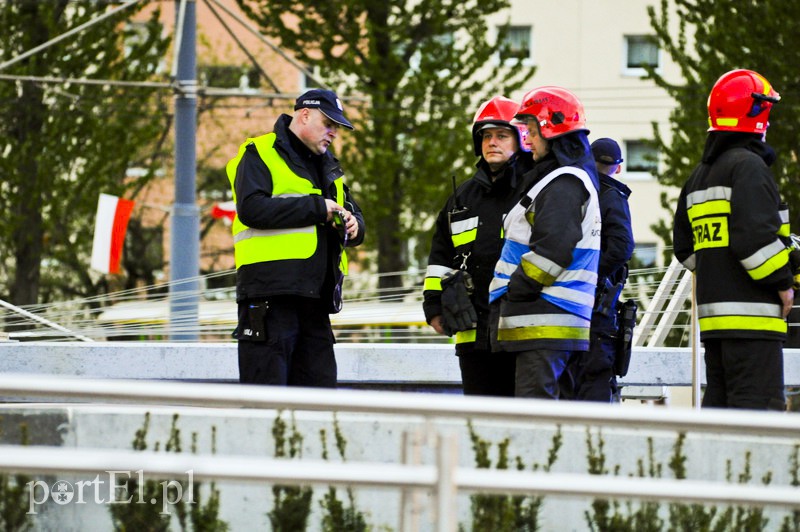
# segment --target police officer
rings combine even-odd
[[[618,397],[618,392],[615,373],[615,361],[618,342],[617,302],[627,278],[627,264],[633,253],[634,245],[628,201],[631,191],[627,186],[611,176],[621,173],[622,156],[620,146],[611,138],[599,138],[590,145],[600,183],[599,202],[602,220],[601,247],[598,269],[598,280],[591,323],[590,350],[576,358],[575,398],[579,400],[610,402]]]
[[[365,227],[363,217],[344,182],[344,171],[328,149],[342,127],[354,129],[345,117],[340,99],[331,90],[311,89],[297,99],[292,116],[284,114],[279,117],[272,133],[248,139],[241,146],[237,155],[227,164],[227,173],[233,192],[237,213],[232,225],[237,273],[237,297],[239,321],[237,329],[240,379],[241,383],[305,386],[334,387],[338,379],[329,314],[341,309],[341,281],[348,267],[343,247],[358,245],[363,241]]]
[[[588,350],[591,314],[597,280],[597,268],[600,251],[600,214],[598,202],[598,180],[587,137],[584,108],[575,95],[562,87],[546,86],[531,90],[524,97],[516,118],[527,123],[535,165],[531,173],[532,186],[507,216],[504,224],[505,242],[490,285],[492,341],[494,350],[516,352],[515,396],[558,399],[561,393],[559,381],[569,361],[576,352]]]
[[[532,158],[521,147],[527,130],[523,125],[511,124],[519,104],[503,96],[496,96],[481,105],[473,120],[472,132],[475,156],[480,157],[474,176],[458,187],[438,215],[432,240],[424,288],[424,310],[428,323],[439,333],[455,337],[464,393],[470,395],[514,396],[515,356],[510,353],[491,353],[488,332],[488,288],[502,245],[502,221],[507,212],[519,199],[524,189],[522,175],[532,167]],[[464,280],[471,282],[469,294]]]
[[[712,88],[707,102],[710,127],[701,161],[682,188],[675,214],[673,236],[675,257],[696,276],[696,300],[701,339],[704,344],[707,384],[702,403],[703,407],[785,410],[782,345],[787,331],[786,318],[793,302],[793,274],[786,245],[780,238],[789,235],[788,212],[784,209],[770,166],[777,156],[765,140],[770,110],[780,97],[765,77],[751,70],[738,69],[722,75]]]

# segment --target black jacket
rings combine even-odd
[[[336,199],[334,181],[344,173],[337,159],[328,151],[320,156],[313,155],[288,129],[292,117],[283,114],[274,125],[276,136],[274,147],[293,172],[310,181],[322,191],[322,195],[272,198],[272,175],[253,144],[247,147],[236,171],[235,186],[237,202],[236,209],[240,220],[249,227],[257,229],[275,229],[316,225],[318,241],[315,252],[310,258],[301,260],[293,259],[258,263],[241,266],[237,272],[237,301],[279,295],[294,295],[329,300],[333,289],[333,273],[338,261],[340,247],[338,233],[327,220],[326,199]],[[365,230],[364,218],[345,185],[346,206],[358,219],[359,226],[358,237],[348,242],[348,246],[355,246],[363,242]]]
[[[782,208],[780,196],[769,166],[775,159],[774,151],[755,134],[712,132],[708,136],[701,164],[697,166],[681,191],[676,210],[673,232],[674,252],[677,259],[696,274],[701,339],[718,338],[785,338],[785,324],[780,315],[781,301],[777,291],[792,287],[793,277],[786,252],[782,250],[778,235],[782,222],[779,212]],[[727,322],[727,326],[718,325]]]
[[[628,261],[632,256],[634,248],[634,241],[631,224],[631,217],[628,202],[631,191],[626,185],[608,175],[598,174],[600,182],[599,201],[602,222],[601,239],[601,250],[598,268],[598,278],[609,277],[614,282],[618,282],[617,273]]]
[[[488,165],[482,157],[477,165],[477,170],[473,177],[459,186],[454,195],[450,197],[438,215],[432,238],[428,266],[442,266],[449,269],[459,269],[466,254],[466,268],[474,280],[475,288],[471,298],[478,316],[478,323],[475,343],[458,344],[455,349],[460,353],[474,349],[488,350],[488,288],[493,276],[493,271],[503,245],[502,231],[504,217],[530,185],[521,177],[533,167],[533,161],[530,153],[518,151],[513,160],[493,182]],[[477,216],[479,223],[474,241],[455,247],[451,237],[450,220],[455,222]],[[424,290],[423,308],[428,324],[434,316],[442,315],[441,290]],[[449,215],[453,210],[466,209],[457,214]]]

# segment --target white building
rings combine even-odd
[[[660,207],[660,194],[667,189],[671,196],[677,196],[677,189],[662,187],[647,170],[654,164],[648,158],[656,153],[641,141],[654,138],[652,123],[658,123],[661,134],[668,136],[669,113],[675,102],[652,81],[641,79],[644,74],[643,63],[654,65],[668,81],[681,82],[680,71],[667,55],[643,37],[654,34],[647,12],[648,6],[656,4],[653,0],[511,0],[511,10],[490,16],[491,26],[495,28],[509,20],[512,26],[508,39],[529,63],[536,66],[536,73],[521,91],[507,96],[519,101],[526,90],[543,85],[560,85],[574,92],[585,106],[591,141],[601,137],[611,137],[619,142],[623,153],[623,173],[619,176],[633,191],[630,202],[637,255],[645,264],[660,260],[663,243],[649,227],[662,219],[671,225],[672,213]]]

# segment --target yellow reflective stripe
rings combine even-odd
[[[734,127],[738,125],[738,119],[736,118],[717,118],[716,121],[717,125],[719,126]]]
[[[717,316],[715,317],[699,318],[699,324],[701,332],[715,331],[720,330],[740,330],[763,331],[782,333],[787,333],[787,325],[786,321],[780,318],[745,316]]]
[[[714,215],[726,215],[731,213],[731,209],[730,202],[726,200],[713,200],[693,205],[686,211],[691,222],[700,217]]]
[[[498,340],[503,341],[514,341],[529,340],[550,339],[589,340],[590,335],[590,331],[589,327],[540,326],[533,326],[529,327],[522,327],[510,329],[498,329]]]
[[[284,234],[249,238],[235,244],[235,260],[237,268],[244,265],[267,261],[290,259],[306,259],[312,256],[316,248],[316,237],[297,239],[298,232]],[[311,233],[316,234],[316,227],[311,227]],[[264,245],[264,238],[268,239],[269,245]]]
[[[725,215],[718,217],[708,217],[693,221],[692,226],[694,241],[694,250],[695,252],[701,249],[729,247],[728,219]]]
[[[779,236],[786,237],[790,236],[791,232],[790,225],[789,223],[783,223],[780,227],[777,233],[778,235]]]
[[[530,278],[535,280],[543,285],[548,286],[552,285],[555,281],[556,277],[549,274],[543,270],[523,259],[520,264],[524,273]]]
[[[441,277],[426,277],[424,281],[423,290],[431,290],[440,291],[442,290],[441,283]]]
[[[784,266],[788,263],[789,249],[784,249],[769,259],[760,266],[754,269],[748,270],[749,275],[755,280],[759,280],[768,276]]]
[[[477,228],[458,234],[452,234],[452,240],[454,247],[456,247],[475,241],[477,233]]]
[[[455,343],[458,344],[467,343],[476,341],[476,329],[469,329],[471,330],[461,331],[457,332],[455,338]]]

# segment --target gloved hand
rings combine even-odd
[[[473,328],[477,322],[477,315],[469,296],[474,288],[471,276],[466,271],[458,270],[444,275],[441,282],[442,290],[441,300],[442,306],[442,315],[446,331],[448,335]]]
[[[793,288],[796,290],[800,289],[800,237],[794,234],[790,234],[790,244],[787,246],[789,251],[789,262],[794,278],[794,283]]]

